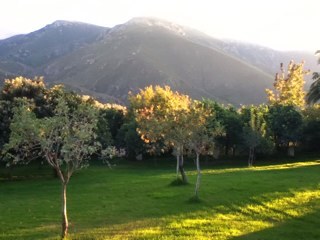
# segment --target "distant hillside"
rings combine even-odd
[[[152,84],[169,85],[174,89],[188,94],[195,98],[209,97],[220,101],[238,104],[256,103],[264,101],[264,89],[271,85],[272,77],[240,60],[230,57],[223,53],[194,43],[184,38],[183,32],[179,32],[177,28],[172,30],[169,26],[164,26],[152,21],[144,22],[134,20],[122,25],[118,26],[108,32],[103,40],[59,59],[50,64],[45,68],[45,72],[52,80],[57,79],[73,86],[77,86],[97,92],[116,97],[122,101],[126,100],[128,91],[137,92],[139,88]]]
[[[273,76],[280,70],[280,63],[284,63],[286,66],[292,60],[298,63],[304,60],[305,64],[305,69],[308,69],[312,72],[319,71],[319,66],[317,63],[317,58],[314,54],[314,52],[292,51],[279,51],[266,47],[254,44],[247,43],[234,40],[226,40],[216,39],[196,30],[183,27],[183,31],[185,32],[184,37],[189,40],[203,46],[211,48],[215,50],[220,51],[233,57],[240,59],[245,62],[256,67]],[[310,83],[311,75],[306,79],[309,86]]]
[[[312,52],[290,51],[277,51],[266,47],[233,41],[225,41],[220,44],[220,48],[227,53],[239,58],[263,70],[264,71],[273,75],[277,72],[279,72],[280,67],[280,63],[284,63],[286,66],[292,60],[298,63],[305,60],[305,69],[309,69],[312,71],[317,71],[318,68],[317,63],[317,59]]]
[[[60,57],[70,53],[90,44],[98,40],[99,37],[107,32],[108,28],[101,27],[93,25],[75,22],[57,21],[37,31],[24,35],[19,35],[0,41],[0,69],[11,74],[20,75],[35,75],[41,72],[42,68],[54,60]]]
[[[101,100],[126,103],[129,90],[136,93],[139,89],[151,84],[169,85],[174,89],[190,95],[194,98],[211,98],[224,103],[231,103],[236,105],[260,103],[265,101],[264,88],[272,87],[273,77],[279,66],[281,58],[288,54],[252,45],[229,42],[212,38],[202,33],[163,20],[147,18],[136,18],[126,23],[110,29],[81,23],[58,21],[30,34],[14,37],[0,41],[0,77],[7,74],[14,75],[44,75],[47,80],[53,83],[63,83],[72,88],[87,94],[93,94]],[[306,56],[313,56],[306,52]]]

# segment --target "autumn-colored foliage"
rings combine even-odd
[[[274,90],[266,89],[266,92],[268,96],[269,103],[272,104],[289,105],[296,106],[302,108],[305,106],[305,98],[306,94],[303,88],[305,83],[304,76],[310,72],[305,70],[304,69],[304,62],[297,64],[291,61],[288,66],[286,72],[284,68],[283,63],[281,63],[280,68],[281,72],[276,74],[274,84]]]

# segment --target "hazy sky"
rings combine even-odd
[[[282,50],[307,50],[314,51],[320,48],[319,14],[320,10],[320,0],[193,0],[79,0],[1,0],[0,29],[0,39],[15,34],[34,31],[56,20],[69,20],[85,22],[109,27],[126,22],[134,17],[145,16],[163,18],[177,23],[195,28],[215,37],[234,39],[263,45]]]

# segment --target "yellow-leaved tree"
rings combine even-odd
[[[138,128],[137,130],[143,141],[149,144],[155,144],[161,140],[167,148],[173,148],[176,154],[177,160],[177,178],[180,171],[182,182],[187,183],[187,178],[183,166],[183,157],[184,149],[187,143],[188,137],[190,133],[191,126],[188,117],[190,110],[191,99],[186,95],[175,92],[172,91],[169,86],[162,87],[158,86],[149,86],[142,90],[136,95],[130,95],[129,100],[131,109],[134,113]]]
[[[291,60],[285,72],[285,70],[282,62],[280,65],[281,72],[276,74],[275,79],[274,86],[274,90],[266,89],[266,92],[268,96],[268,100],[270,104],[288,105],[295,106],[301,108],[305,107],[305,98],[306,94],[304,90],[304,85],[305,83],[304,76],[310,72],[305,70],[304,69],[304,62],[297,64],[292,61]]]

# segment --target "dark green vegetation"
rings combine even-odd
[[[186,169],[191,184],[183,186],[170,186],[170,182],[176,178],[173,172],[174,159],[158,159],[157,166],[147,162],[131,163],[119,162],[111,169],[105,166],[92,163],[90,167],[74,174],[68,188],[69,196],[70,239],[215,239],[304,239],[313,240],[320,238],[319,222],[320,216],[320,174],[320,161],[316,159],[293,162],[260,162],[260,165],[253,168],[244,167],[245,162],[234,162],[224,166],[212,165],[204,167],[200,202],[195,203],[189,200],[193,193],[196,174],[193,162],[187,161]],[[46,167],[35,165],[14,168],[12,172],[13,180],[9,181],[3,177],[10,169],[1,169],[0,191],[1,195],[0,208],[0,239],[6,240],[15,239],[59,239],[60,225],[57,220],[60,216],[60,191],[59,180],[52,177],[52,171]]]
[[[0,80],[18,75],[32,77],[36,75],[45,77],[48,82],[62,83],[74,89],[97,97],[104,100],[126,103],[128,91],[137,92],[139,88],[143,88],[152,84],[165,85],[198,99],[204,97],[235,105],[260,103],[265,101],[264,89],[272,86],[272,79],[280,62],[288,62],[293,58],[296,62],[306,59],[306,67],[314,71],[315,59],[312,54],[304,53],[284,53],[254,45],[218,40],[187,28],[161,20],[138,18],[110,29],[86,24],[62,21],[58,21],[30,34],[17,36],[0,41],[0,76]]]

